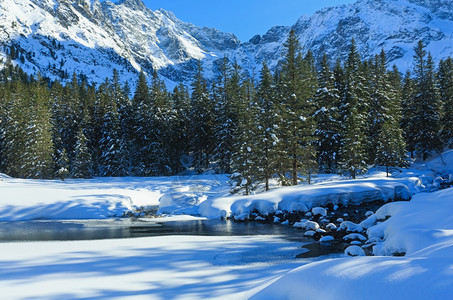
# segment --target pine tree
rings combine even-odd
[[[367,96],[364,87],[365,82],[361,60],[354,41],[352,41],[351,47],[345,67],[344,82],[344,99],[342,99],[341,110],[343,129],[343,136],[341,148],[341,159],[340,166],[342,170],[348,173],[354,180],[358,174],[366,172],[367,168],[366,159],[366,129],[368,110]]]
[[[414,122],[415,128],[418,133],[415,137],[415,149],[421,156],[425,160],[432,151],[439,151],[443,148],[440,136],[440,132],[441,128],[440,123],[440,103],[439,92],[437,88],[433,62],[430,54],[426,52],[423,42],[420,40],[415,49],[415,53],[414,57],[415,61],[414,76],[415,74],[415,96],[414,100],[415,110]]]
[[[414,81],[411,77],[410,71],[407,71],[403,81],[401,98],[402,96],[401,104],[402,110],[401,127],[403,130],[404,142],[405,140],[407,150],[411,153],[411,157],[414,157],[416,135],[418,134],[415,122],[416,108],[414,104],[415,94],[415,85]]]
[[[126,156],[127,152],[124,140],[122,139],[119,120],[118,111],[116,103],[111,86],[107,80],[105,83],[101,85],[99,91],[98,90],[99,103],[102,107],[103,114],[100,129],[101,138],[99,141],[99,149],[100,153],[99,162],[99,171],[101,176],[115,177],[120,176],[124,176],[128,174],[127,169],[127,161]]]
[[[6,82],[3,81],[2,76],[0,71],[0,172],[5,172],[6,166],[6,137],[5,137],[7,129],[6,125],[8,120],[7,108],[9,103],[11,102],[11,96],[9,90],[7,87]]]
[[[300,43],[293,29],[284,45],[285,49],[285,56],[281,70],[283,121],[280,142],[285,146],[284,155],[287,157],[286,166],[290,171],[291,185],[297,185],[299,171],[305,171],[308,175],[312,169],[313,158],[315,154],[313,145],[314,139],[313,102],[314,95],[316,91],[314,65],[310,53],[303,59],[300,50]]]
[[[172,109],[169,95],[166,89],[164,82],[160,80],[156,72],[154,72],[150,89],[151,107],[151,120],[152,125],[150,133],[152,137],[150,147],[150,154],[152,158],[151,171],[151,175],[171,175],[173,171],[171,168],[170,157],[173,153],[169,142],[171,138]]]
[[[186,87],[182,83],[174,88],[172,95],[172,114],[171,131],[169,139],[169,149],[171,150],[170,157],[170,165],[172,170],[176,173],[182,171],[184,167],[181,161],[184,155],[189,154],[190,148],[190,113],[191,109],[190,104],[190,96]]]
[[[239,189],[244,188],[245,195],[250,194],[251,190],[255,188],[258,183],[257,156],[258,149],[262,146],[257,141],[254,128],[255,129],[256,125],[254,116],[256,115],[255,94],[255,88],[253,83],[250,79],[243,82],[241,96],[237,105],[237,115],[238,119],[237,128],[237,133],[234,137],[234,151],[232,154],[232,169],[239,174],[235,177],[240,180],[235,192]]]
[[[315,133],[317,125],[316,119],[314,117],[316,106],[315,96],[318,89],[318,77],[314,58],[312,52],[308,51],[302,62],[302,87],[303,115],[305,119],[303,123],[303,135],[302,142],[303,150],[301,158],[301,172],[305,175],[307,184],[311,184],[313,174],[316,173],[319,168],[317,161],[317,155],[316,146],[317,138]]]
[[[274,85],[272,75],[266,63],[263,62],[257,93],[256,102],[257,109],[254,111],[256,115],[252,118],[257,122],[255,129],[256,142],[259,146],[257,149],[257,167],[261,174],[257,175],[259,179],[265,181],[265,189],[267,192],[270,188],[269,185],[269,181],[273,176],[276,167],[278,163],[277,161],[278,157],[277,150],[278,137],[277,110],[277,106]]]
[[[151,119],[152,119],[151,112],[151,103],[148,84],[145,74],[141,72],[138,79],[136,88],[132,103],[133,118],[132,123],[132,162],[134,170],[134,174],[138,176],[147,176],[151,175],[150,168],[151,163],[149,158],[151,158],[149,145],[152,143],[152,139],[151,132],[152,128]]]
[[[214,104],[208,93],[206,82],[203,76],[203,69],[201,61],[197,61],[197,69],[192,83],[191,108],[191,146],[193,157],[193,167],[200,173],[208,169],[212,156],[213,151],[216,145],[215,142],[214,129],[215,123]]]
[[[21,159],[24,173],[24,177],[35,178],[49,178],[53,176],[53,150],[51,116],[49,106],[49,100],[48,89],[39,73],[37,80],[31,87],[28,120],[26,130],[27,137],[25,143],[25,150]]]
[[[72,167],[71,174],[72,178],[92,178],[93,174],[92,165],[92,159],[91,154],[88,148],[88,139],[84,133],[82,128],[80,128],[77,137],[75,151],[75,155]]]
[[[66,149],[70,161],[72,161],[73,157],[76,140],[76,138],[80,124],[83,119],[83,112],[79,94],[80,88],[76,73],[74,73],[71,82],[65,85],[61,95],[60,102],[56,104],[58,108],[56,116],[57,118],[56,128],[61,138],[63,148]]]
[[[442,116],[441,121],[442,127],[441,132],[441,136],[444,146],[452,148],[453,146],[453,60],[450,56],[449,58],[440,61],[439,66],[438,76],[439,80],[439,86],[440,96],[442,104]]]
[[[315,114],[315,118],[317,123],[317,128],[315,133],[317,137],[318,164],[320,169],[322,172],[331,173],[335,172],[337,169],[338,154],[340,149],[340,122],[339,107],[340,93],[335,84],[335,78],[333,73],[330,69],[327,57],[325,54],[320,66],[319,79],[319,87],[315,97],[315,99],[318,109]]]
[[[131,154],[130,152],[132,140],[132,126],[131,126],[133,118],[132,113],[132,105],[129,99],[128,94],[128,88],[121,85],[118,71],[115,68],[113,71],[113,76],[110,84],[110,88],[112,92],[112,97],[116,104],[119,125],[119,140],[120,138],[124,148],[124,153],[125,159],[123,168],[125,175],[129,175],[131,170],[131,160],[130,158]]]
[[[404,166],[406,162],[405,153],[405,145],[403,137],[403,133],[400,126],[401,120],[401,94],[399,90],[400,81],[398,69],[394,69],[393,73],[387,72],[387,65],[385,53],[382,51],[380,55],[376,57],[375,61],[374,72],[375,77],[374,84],[374,92],[372,95],[372,108],[371,112],[372,120],[371,129],[375,134],[376,141],[373,145],[373,158],[376,165],[381,165],[386,167],[387,176],[389,176],[389,167]]]
[[[225,56],[220,67],[220,75],[217,81],[219,84],[215,92],[217,97],[215,110],[216,114],[216,126],[215,130],[217,147],[215,149],[215,158],[218,162],[218,168],[226,173],[231,173],[232,156],[234,151],[234,141],[237,130],[238,122],[238,103],[240,100],[240,89],[241,81],[240,68],[236,61],[232,66],[227,58]]]
[[[12,80],[12,82],[7,85],[7,90],[4,109],[5,113],[3,117],[3,160],[4,172],[13,177],[25,177],[22,167],[21,157],[25,150],[25,143],[27,138],[26,134],[27,122],[26,114],[30,108],[25,103],[25,99],[29,97],[26,92],[25,85],[21,82],[17,80]]]

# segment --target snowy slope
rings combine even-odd
[[[453,9],[452,2],[448,0],[360,0],[353,4],[326,8],[317,12],[311,17],[303,16],[292,27],[275,27],[263,36],[257,36],[245,45],[254,55],[255,60],[260,61],[265,60],[275,67],[282,49],[282,44],[286,39],[290,29],[294,29],[300,39],[303,49],[313,51],[316,58],[320,60],[325,52],[333,63],[337,58],[346,59],[351,39],[354,39],[363,58],[370,58],[384,49],[388,54],[390,63],[395,64],[403,70],[411,66],[414,47],[421,38],[427,46],[427,50],[431,51],[435,60],[452,55],[453,51]]]
[[[189,63],[187,67],[193,69],[192,59],[202,59],[231,48],[235,48],[240,43],[234,35],[220,32],[214,29],[196,27],[178,20],[172,13],[161,10],[154,12],[147,8],[141,0],[124,0],[115,4],[108,1],[101,3],[97,0],[56,0],[52,1],[24,0],[1,0],[0,5],[0,40],[2,44],[0,57],[4,60],[10,51],[10,45],[14,45],[19,54],[15,62],[20,64],[29,73],[39,72],[53,79],[70,76],[75,72],[84,74],[92,81],[98,83],[103,81],[107,76],[111,76],[114,68],[118,70],[122,79],[135,80],[140,69],[150,74],[155,70],[160,70],[163,75],[174,81],[183,81],[188,79],[184,75],[185,63]],[[172,67],[176,65],[180,68],[177,73]]]
[[[376,213],[380,219],[391,216],[388,220],[368,229],[369,238],[385,239],[374,247],[374,255],[390,255],[386,256],[359,257],[328,260],[306,265],[294,270],[283,276],[277,281],[261,291],[250,299],[298,299],[303,294],[305,299],[451,299],[451,291],[453,287],[453,227],[452,222],[453,200],[453,188],[429,194],[425,193],[418,194],[409,202],[400,202],[390,203],[380,209]],[[407,254],[403,257],[395,257],[389,256],[396,252]]]
[[[232,60],[237,60],[247,74],[258,74],[264,59],[273,68],[277,68],[285,41],[291,29],[295,30],[300,39],[304,51],[311,49],[318,59],[325,53],[333,60],[346,57],[350,42],[354,38],[363,57],[368,58],[384,49],[389,55],[390,62],[396,64],[403,70],[411,66],[413,49],[419,39],[424,40],[436,61],[453,54],[453,3],[447,0],[359,0],[353,4],[323,9],[312,16],[303,16],[292,26],[279,26],[271,28],[265,35],[253,37],[249,42],[241,43],[232,33],[224,33],[212,28],[201,28],[179,20],[173,13],[163,10],[153,11],[147,8],[141,0],[124,0],[116,2],[92,0],[1,0],[0,5],[0,58],[5,59],[12,43],[20,53],[14,61],[31,73],[39,72],[53,79],[70,77],[73,72],[82,73],[91,81],[99,83],[112,74],[112,68],[118,69],[123,80],[135,81],[139,69],[149,74],[157,69],[168,83],[189,82],[195,67],[195,60],[203,59],[207,77],[214,78],[218,59],[225,56]]]

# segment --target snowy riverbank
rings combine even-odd
[[[301,251],[300,243],[287,241],[275,236],[216,237],[172,236],[111,240],[60,242],[25,242],[0,243],[0,288],[3,296],[9,299],[39,298],[44,299],[95,299],[116,298],[155,299],[181,298],[188,299],[301,299],[449,299],[453,284],[453,188],[427,193],[441,183],[433,170],[440,170],[443,175],[453,173],[453,151],[442,157],[389,178],[378,172],[356,181],[341,180],[337,177],[320,176],[315,185],[276,189],[267,193],[252,196],[228,197],[227,176],[210,175],[164,178],[120,178],[56,181],[20,180],[2,176],[0,180],[0,221],[40,219],[104,219],[143,206],[160,206],[161,211],[167,210],[176,213],[200,214],[209,217],[234,216],[245,219],[254,209],[264,213],[282,209],[304,210],[326,203],[352,204],[377,198],[388,200],[394,197],[412,197],[411,201],[387,203],[372,215],[366,231],[375,256],[322,258],[317,261],[292,259]]]

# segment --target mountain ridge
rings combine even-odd
[[[301,16],[293,26],[274,26],[262,35],[256,35],[246,42],[241,42],[234,34],[222,32],[214,28],[200,27],[180,20],[171,12],[161,9],[154,11],[145,6],[142,0],[123,0],[116,2],[93,0],[3,0],[0,4],[0,56],[5,62],[13,45],[17,56],[12,59],[28,73],[40,72],[51,79],[66,80],[72,72],[81,73],[91,82],[99,83],[111,75],[113,69],[117,69],[122,77],[133,83],[140,69],[150,75],[155,69],[170,84],[190,82],[197,60],[202,60],[208,79],[214,79],[218,60],[226,57],[242,66],[243,71],[250,76],[258,74],[264,60],[274,70],[278,67],[284,43],[290,30],[294,29],[299,38],[304,52],[310,50],[318,61],[326,53],[333,61],[337,59],[345,60],[351,39],[355,40],[362,57],[367,59],[384,49],[387,53],[391,64],[395,64],[402,70],[409,69],[412,62],[413,49],[419,40],[423,40],[436,61],[453,54],[453,2],[444,0],[359,0],[353,4],[325,8],[310,16]]]

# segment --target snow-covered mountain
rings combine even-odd
[[[112,69],[117,69],[124,80],[134,81],[140,69],[149,74],[155,69],[169,82],[189,82],[196,60],[203,59],[207,77],[213,77],[219,60],[225,56],[232,60],[237,60],[248,74],[258,74],[262,61],[266,60],[271,67],[275,68],[280,60],[284,42],[292,28],[297,32],[304,50],[311,49],[318,59],[325,53],[332,59],[345,58],[351,39],[354,38],[363,57],[367,58],[383,49],[387,51],[391,62],[396,64],[402,69],[408,68],[412,62],[413,48],[421,38],[436,60],[453,54],[453,2],[449,0],[360,0],[353,4],[323,9],[310,17],[304,15],[292,26],[279,26],[271,28],[265,35],[253,37],[249,42],[241,43],[232,33],[225,33],[212,28],[202,28],[180,21],[173,13],[163,10],[153,11],[147,8],[141,0],[122,0],[116,3],[96,0],[0,0],[0,57],[4,62],[13,47],[13,60],[29,73],[39,72],[53,79],[68,78],[73,72],[85,74],[90,81],[99,83],[112,74]]]
[[[316,58],[320,59],[326,53],[331,60],[345,59],[350,46],[351,39],[355,39],[359,50],[363,58],[369,58],[384,49],[388,55],[389,61],[404,70],[410,67],[413,61],[413,50],[419,40],[423,40],[436,61],[453,54],[453,1],[449,0],[358,0],[355,4],[337,6],[320,10],[311,17],[303,16],[292,27],[274,27],[263,36],[256,36],[244,45],[253,54],[256,61],[261,61],[265,59],[274,66],[278,61],[285,40],[290,30],[294,29],[299,37],[304,50],[312,50]]]
[[[216,59],[226,51],[232,51],[240,47],[240,41],[232,34],[227,34],[211,28],[199,28],[191,24],[182,22],[171,13],[163,10],[153,11],[147,8],[141,0],[123,0],[115,4],[108,1],[102,3],[98,0],[0,0],[0,41],[2,46],[0,56],[4,61],[14,44],[15,59],[27,72],[34,73],[39,72],[51,78],[59,78],[63,76],[71,76],[73,72],[84,73],[92,82],[102,82],[106,76],[111,76],[113,68],[117,69],[122,77],[134,80],[141,69],[150,74],[154,70],[160,70],[162,75],[174,81],[184,81],[193,68],[193,60],[208,58]]]

